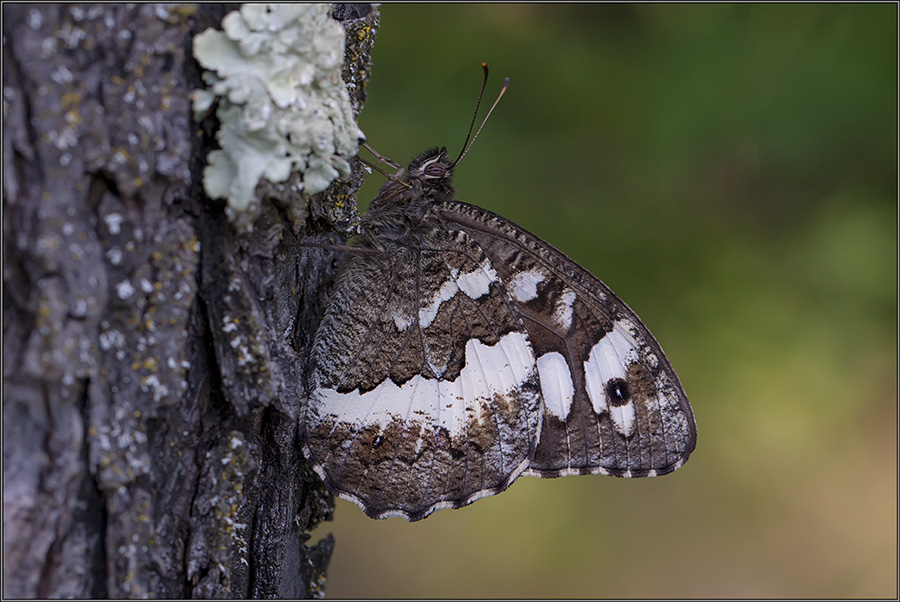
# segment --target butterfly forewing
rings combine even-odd
[[[441,202],[436,208],[445,219],[468,232],[490,258],[524,322],[533,347],[541,381],[545,415],[540,443],[526,475],[551,477],[564,475],[600,473],[618,476],[653,476],[673,471],[684,463],[696,444],[696,429],[693,414],[678,378],[656,340],[632,310],[603,283],[564,254],[512,222],[478,207],[455,201]]]

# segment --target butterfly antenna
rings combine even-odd
[[[465,153],[467,145],[468,144],[476,121],[477,115],[486,85],[488,77],[488,69],[487,65],[484,61],[482,64],[483,74],[483,81],[476,104],[475,110],[467,133],[467,137],[460,152],[460,157]]]
[[[455,167],[469,151],[495,108],[508,88],[510,81],[508,77],[504,79],[504,84],[498,96],[492,105],[479,128],[473,136],[470,135],[475,121],[487,80],[488,70],[486,63],[482,63],[484,74],[484,78],[481,90],[476,107],[476,111],[469,129],[469,134],[467,137],[460,155],[452,165],[451,168]],[[468,140],[471,136],[471,142]]]

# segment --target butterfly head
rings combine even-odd
[[[455,164],[449,158],[445,147],[424,152],[411,161],[405,172],[400,176],[390,176],[369,208],[376,208],[394,206],[404,206],[412,202],[423,200],[451,200],[455,194],[451,184],[452,175]]]
[[[415,188],[419,188],[426,193],[453,196],[453,190],[451,185],[454,163],[449,157],[445,148],[428,150],[411,161],[406,171],[405,180]]]

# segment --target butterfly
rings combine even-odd
[[[606,285],[565,254],[513,222],[483,208],[456,200],[451,181],[455,165],[444,147],[423,152],[384,184],[362,219],[354,249],[344,254],[332,296],[310,351],[309,397],[299,423],[304,455],[332,492],[359,505],[372,518],[399,516],[415,522],[442,508],[457,508],[502,491],[521,475],[543,477],[594,474],[641,478],[666,474],[684,465],[696,445],[696,422],[683,387],[658,342],[636,314]]]

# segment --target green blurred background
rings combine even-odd
[[[563,250],[605,281],[642,317],[663,345],[694,406],[699,430],[698,447],[684,468],[666,477],[633,481],[600,476],[518,480],[508,491],[458,511],[442,510],[420,523],[369,519],[354,505],[339,499],[334,522],[321,526],[315,537],[332,531],[337,539],[326,592],[331,597],[897,597],[897,5],[804,4],[803,5],[384,5],[368,99],[359,123],[376,150],[404,164],[424,148],[446,145],[455,156],[464,139],[486,60],[493,73],[485,97],[489,105],[506,75],[512,85],[469,155],[456,170],[457,197],[507,216]],[[371,198],[384,178],[375,174],[361,197]]]

